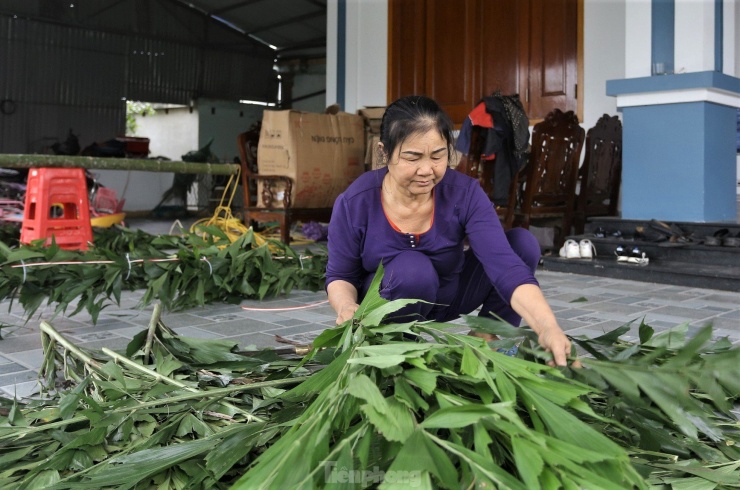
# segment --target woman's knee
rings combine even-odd
[[[384,265],[384,276],[381,282],[381,295],[387,299],[396,299],[400,298],[421,299],[429,301],[435,301],[439,287],[439,277],[429,257],[420,252],[412,251],[408,251],[400,253]]]
[[[535,271],[539,263],[541,256],[541,252],[539,244],[535,236],[527,229],[518,227],[510,229],[505,233],[511,247],[523,261],[523,262],[529,266],[532,271]]]

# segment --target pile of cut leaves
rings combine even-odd
[[[12,247],[0,242],[0,300],[7,299],[20,302],[28,320],[43,304],[54,305],[56,314],[72,316],[86,309],[95,324],[101,310],[108,305],[120,303],[121,291],[145,290],[140,306],[144,307],[158,301],[166,311],[197,307],[212,302],[238,303],[247,298],[263,298],[290,292],[294,288],[315,291],[323,288],[327,255],[322,251],[306,250],[300,253],[278,242],[259,243],[251,229],[229,245],[227,234],[217,227],[203,227],[199,233],[156,236],[119,227],[96,231],[95,244],[89,251],[72,251],[60,249],[54,242],[48,247],[40,244]],[[270,250],[278,246],[280,250],[279,258]]]
[[[41,400],[24,403],[6,400],[0,420],[0,487],[30,489],[136,488],[180,489],[377,488],[624,489],[628,488],[725,489],[740,487],[740,425],[731,410],[740,392],[740,352],[725,339],[713,340],[709,327],[688,338],[686,325],[656,334],[647,324],[640,325],[638,344],[621,340],[629,325],[595,339],[573,338],[588,353],[579,369],[548,367],[531,331],[476,317],[465,318],[470,327],[502,337],[492,345],[479,338],[453,332],[459,325],[429,322],[389,323],[383,320],[409,301],[388,302],[372,294],[365,299],[353,320],[320,334],[308,356],[280,356],[270,351],[241,352],[230,341],[181,338],[158,321],[156,308],[149,328],[133,340],[124,355],[107,350],[94,354],[78,349],[47,324],[43,324],[46,357],[42,374],[46,387],[58,387]],[[494,347],[507,347],[520,344],[517,358],[499,354]]]

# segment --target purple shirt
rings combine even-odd
[[[434,219],[431,229],[421,235],[417,243],[412,235],[394,230],[385,215],[381,202],[381,186],[387,167],[361,174],[335,201],[328,232],[328,261],[326,275],[326,285],[336,280],[343,280],[352,284],[360,291],[366,277],[376,272],[379,265],[403,251],[415,250],[429,256],[439,276],[440,284],[437,302],[448,305],[457,293],[464,260],[463,242],[466,235],[472,249],[498,293],[509,303],[514,290],[521,284],[538,284],[531,271],[510,247],[502,226],[490,200],[475,179],[453,169],[447,169],[443,178],[434,188]]]

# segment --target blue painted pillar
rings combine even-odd
[[[617,96],[619,107],[623,115],[622,219],[651,219],[691,222],[719,222],[736,220],[736,107],[740,105],[740,80],[715,71],[607,81],[607,94]]]
[[[615,96],[623,122],[623,160],[621,214],[624,219],[700,222],[736,221],[737,217],[736,190],[736,111],[740,104],[740,82],[731,63],[725,66],[724,61],[733,59],[736,38],[732,24],[724,24],[725,13],[734,18],[734,10],[721,1],[669,0],[652,0],[649,2],[626,2],[627,29],[631,36],[626,48],[626,75],[631,78],[607,81],[607,95]],[[726,26],[732,28],[727,37],[723,33]]]

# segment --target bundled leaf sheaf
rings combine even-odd
[[[111,304],[119,304],[123,290],[145,290],[140,306],[144,307],[156,301],[169,310],[180,310],[215,302],[237,303],[246,298],[263,298],[289,292],[295,288],[315,291],[323,287],[327,255],[323,250],[305,250],[302,256],[287,246],[273,242],[259,246],[251,229],[229,245],[223,247],[223,232],[214,226],[180,236],[155,236],[123,228],[96,232],[95,244],[90,250],[82,252],[62,250],[53,242],[51,246],[25,245],[15,248],[0,243],[0,300],[20,301],[28,320],[45,304],[55,306],[55,314],[74,315],[84,310],[88,312],[95,324],[102,309]],[[280,249],[281,257],[277,259],[267,246]]]
[[[583,369],[549,368],[532,331],[481,318],[464,318],[472,328],[501,336],[501,341],[489,342],[457,332],[461,325],[430,322],[387,323],[389,316],[410,301],[388,302],[370,293],[351,321],[320,333],[309,356],[284,358],[267,351],[239,353],[231,342],[182,338],[156,320],[133,340],[124,357],[105,350],[102,356],[80,350],[47,327],[45,382],[53,383],[55,370],[62,367],[72,387],[27,405],[6,400],[0,423],[0,488],[225,488],[248,489],[345,487],[350,488],[492,488],[509,489],[740,488],[740,426],[731,411],[739,395],[737,374],[740,352],[725,339],[713,340],[709,328],[688,339],[685,325],[657,334],[644,323],[640,328],[640,344],[621,340],[629,325],[596,339],[574,338],[575,343],[592,355],[582,359]],[[495,350],[519,343],[520,355],[510,358]]]

